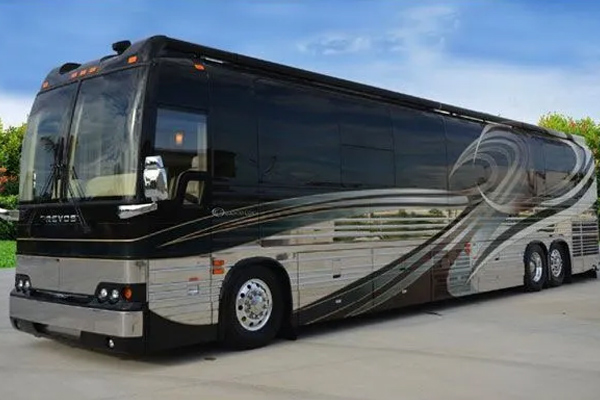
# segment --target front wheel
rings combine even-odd
[[[233,271],[234,275],[226,290],[221,309],[223,316],[221,320],[224,344],[228,347],[236,349],[250,349],[265,346],[275,338],[281,326],[284,308],[281,288],[275,275],[269,269],[259,265],[240,267],[240,271]]]
[[[547,266],[545,254],[541,246],[537,244],[533,244],[528,247],[524,259],[525,275],[524,273],[525,287],[527,291],[539,291],[543,289],[547,274]]]

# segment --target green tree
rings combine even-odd
[[[542,127],[580,136],[584,137],[587,145],[589,146],[594,156],[597,166],[599,165],[600,159],[600,124],[588,117],[577,119],[558,113],[549,113],[542,116],[539,120],[538,125]]]
[[[20,166],[20,160],[22,143],[26,130],[26,125],[4,127],[0,120],[0,208],[12,209],[16,208],[18,200],[18,181]],[[14,222],[0,220],[0,240],[14,240],[16,236],[16,230]]]
[[[558,113],[549,113],[542,116],[539,120],[538,125],[546,128],[564,132],[570,134],[582,136],[593,154],[595,162],[597,179],[600,181],[600,124],[588,117],[577,119]],[[599,197],[596,203],[596,208],[600,216],[600,185],[598,191]]]
[[[23,140],[26,130],[26,123],[19,126],[10,126],[5,128],[0,120],[0,195],[14,195],[18,194],[18,181],[20,165],[21,149]]]

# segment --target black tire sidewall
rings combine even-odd
[[[227,286],[221,310],[223,318],[221,320],[223,336],[223,342],[227,347],[235,349],[249,349],[261,347],[266,345],[275,338],[281,326],[284,308],[283,298],[278,280],[274,273],[268,268],[258,265],[250,265],[246,266],[242,266],[237,270],[232,271],[233,275]],[[236,296],[243,283],[254,278],[260,279],[265,282],[271,291],[273,306],[272,312],[266,325],[258,331],[247,331],[239,322],[236,315]]]
[[[548,265],[546,257],[544,252],[541,246],[537,244],[529,245],[524,258],[525,274],[525,286],[527,290],[532,291],[539,291],[543,289],[544,285],[547,280],[548,274]],[[541,258],[543,267],[542,270],[542,276],[540,280],[536,282],[534,279],[529,267],[529,262],[531,258],[534,253],[538,253]]]

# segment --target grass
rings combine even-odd
[[[16,262],[16,242],[12,241],[0,241],[0,268],[11,268],[15,266]]]

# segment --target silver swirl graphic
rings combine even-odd
[[[561,141],[560,144],[565,153],[566,162],[574,161],[564,168],[568,170],[567,176],[543,185],[541,182],[548,182],[534,163],[533,152],[538,150],[531,147],[531,136],[519,133],[506,126],[491,123],[484,128],[478,140],[469,145],[457,160],[450,172],[451,181],[460,174],[461,170],[469,168],[471,174],[480,174],[475,184],[459,190],[460,194],[482,198],[493,209],[503,214],[514,214],[540,206],[547,206],[546,202],[554,203],[573,190],[577,180],[581,180],[589,163],[590,152],[578,144],[570,141]]]

